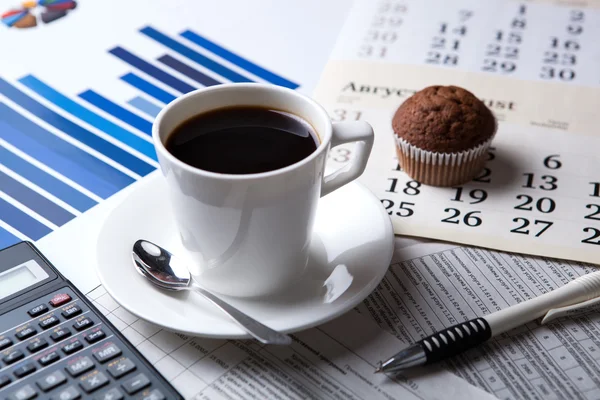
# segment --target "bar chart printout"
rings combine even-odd
[[[143,38],[163,48],[165,52],[157,57],[147,57],[133,48],[117,45],[107,50],[106,62],[121,63],[129,71],[114,77],[117,83],[136,93],[132,98],[121,99],[118,94],[92,87],[73,93],[66,93],[52,83],[27,73],[13,81],[0,77],[0,248],[25,240],[37,241],[156,169],[159,165],[151,139],[152,122],[163,107],[181,95],[199,88],[231,82],[265,82],[297,90],[299,84],[261,66],[190,29],[183,30],[179,35],[169,35],[147,25],[138,31]]]

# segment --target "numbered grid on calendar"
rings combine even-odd
[[[331,107],[330,114],[334,122],[363,119],[370,122],[379,136],[374,147],[374,156],[359,180],[377,195],[394,223],[396,233],[422,236],[520,252],[594,262],[594,253],[600,245],[600,184],[594,171],[600,160],[586,141],[578,136],[566,136],[562,133],[543,128],[536,129],[508,123],[502,123],[502,131],[489,149],[485,166],[473,180],[462,185],[446,188],[425,185],[413,179],[402,170],[393,154],[393,141],[389,124],[390,110],[358,109],[340,103]],[[332,149],[328,159],[332,167],[346,164],[353,156],[353,147],[340,146]],[[564,147],[564,143],[572,143],[571,147]],[[387,161],[383,154],[389,154]]]
[[[436,222],[467,227],[479,227],[484,223],[486,211],[496,210],[507,215],[512,222],[509,233],[534,238],[540,238],[553,227],[554,223],[562,224],[556,232],[561,240],[578,242],[587,245],[600,245],[600,182],[590,180],[591,178],[581,177],[575,186],[569,181],[569,189],[558,196],[556,191],[563,180],[569,180],[569,175],[559,175],[564,165],[560,154],[549,154],[538,161],[539,166],[531,172],[525,169],[514,172],[516,182],[509,187],[499,187],[494,179],[501,171],[502,166],[494,163],[496,156],[496,148],[492,146],[488,152],[487,163],[479,175],[467,184],[450,188],[438,190],[438,195],[443,191],[444,196],[444,217],[436,221],[432,221],[432,215],[436,215],[430,207],[427,208],[428,216],[419,216],[423,222]],[[381,193],[383,197],[381,201],[392,217],[406,218],[414,215],[417,202],[429,201],[419,197],[423,188],[421,183],[406,176],[395,159],[390,165],[390,174]],[[567,220],[580,227],[581,235],[576,239],[560,234]],[[501,200],[492,206],[484,207],[490,196],[499,195],[500,191],[504,192]],[[334,154],[333,159],[340,158]]]
[[[525,2],[496,0],[483,2],[472,0],[457,1],[450,3],[439,0],[419,2],[407,0],[397,1],[383,0],[378,2],[362,2],[356,6],[360,15],[351,15],[344,32],[341,36],[345,38],[334,54],[333,58],[395,62],[399,63],[433,65],[445,68],[457,68],[474,72],[514,77],[520,79],[590,85],[597,86],[600,82],[600,51],[593,42],[600,33],[600,10],[579,8],[572,6]]]

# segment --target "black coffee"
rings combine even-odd
[[[174,156],[185,163],[200,169],[217,173],[236,174],[248,174],[266,172],[286,167],[303,159],[315,151],[319,144],[317,134],[307,122],[292,114],[276,110],[258,107],[243,106],[218,109],[197,115],[185,121],[175,128],[166,141],[166,148]]]

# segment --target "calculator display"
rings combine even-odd
[[[33,260],[31,260],[26,262],[1,273],[0,276],[0,300],[1,300],[30,286],[47,278],[48,274]]]

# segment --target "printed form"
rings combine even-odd
[[[99,286],[87,295],[99,309],[174,386],[186,399],[203,400],[248,399],[268,399],[292,400],[309,399],[371,400],[408,399],[491,399],[496,398],[440,367],[432,366],[401,375],[373,374],[376,364],[407,345],[405,341],[380,328],[366,317],[353,310],[330,322],[315,328],[292,334],[293,342],[290,346],[265,346],[253,340],[221,340],[192,337],[167,331],[136,317],[117,304],[103,287]]]
[[[442,328],[476,317],[481,316],[540,295],[563,285],[577,277],[598,270],[593,265],[543,258],[539,258],[451,244],[427,243],[405,245],[398,239],[393,264],[376,291],[358,307],[360,313],[371,316],[380,326],[406,342],[413,342]],[[554,320],[542,326],[538,320],[492,339],[483,345],[445,362],[448,370],[501,399],[600,399],[600,313],[587,311],[587,313]]]

